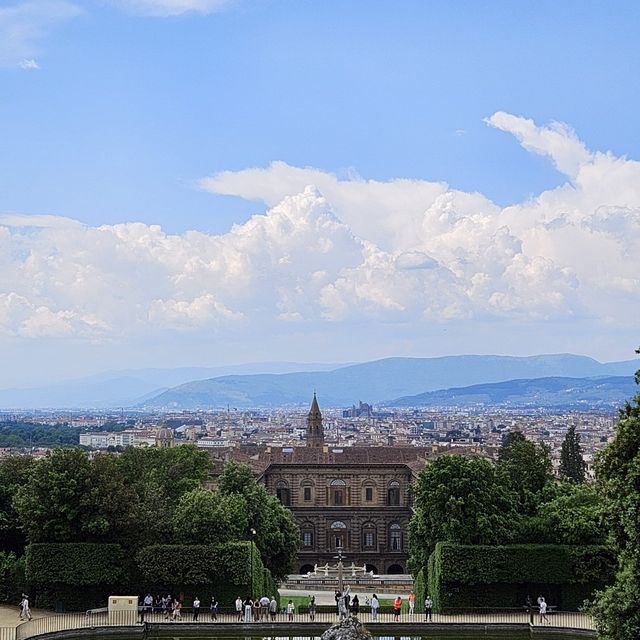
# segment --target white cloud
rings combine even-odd
[[[110,0],[112,4],[121,8],[129,12],[137,15],[157,17],[167,17],[180,15],[189,13],[208,14],[219,12],[234,2],[236,0]]]
[[[40,66],[35,59],[24,59],[19,62],[20,69],[29,70],[39,70]]]
[[[65,0],[28,0],[0,8],[0,66],[19,66],[24,69],[38,69],[39,65],[34,58],[40,51],[42,42],[56,26],[83,13],[79,7]]]
[[[632,326],[640,314],[640,163],[588,150],[568,128],[557,125],[547,128],[508,114],[495,114],[491,123],[514,133],[525,148],[548,154],[571,175],[571,182],[521,203],[501,208],[480,194],[457,191],[444,184],[416,180],[372,181],[359,178],[343,179],[322,171],[277,162],[265,168],[220,173],[201,182],[206,190],[266,201],[269,210],[219,236],[193,231],[171,236],[157,226],[134,223],[89,227],[64,218],[10,214],[0,216],[0,327],[4,333],[17,337],[76,336],[90,340],[178,331],[202,336],[263,335],[286,325],[289,331],[305,332],[355,322],[419,328],[459,321],[472,327],[485,320],[515,322],[588,321]]]
[[[592,160],[593,156],[578,138],[573,130],[565,124],[556,122],[547,127],[536,126],[533,120],[520,117],[504,112],[497,112],[485,121],[491,126],[514,135],[520,142],[524,148],[535,153],[550,157],[559,171],[569,177],[575,178],[580,168]]]

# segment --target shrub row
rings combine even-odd
[[[615,572],[616,560],[611,550],[603,546],[538,545],[478,546],[457,545],[450,543],[439,543],[427,562],[428,589],[432,596],[436,610],[443,611],[454,608],[489,607],[519,607],[523,605],[528,594],[535,599],[540,594],[545,595],[548,603],[567,610],[578,608],[594,591],[611,581]]]
[[[35,606],[83,610],[105,605],[108,595],[119,593],[125,595],[150,593],[154,595],[168,593],[183,598],[187,604],[197,595],[204,604],[214,595],[222,607],[231,605],[237,596],[254,595],[274,595],[277,591],[271,574],[262,564],[259,552],[251,542],[236,542],[220,545],[156,545],[145,547],[134,557],[127,556],[119,544],[48,544],[44,543],[28,545],[26,553],[26,581],[33,591]]]

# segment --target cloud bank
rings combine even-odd
[[[265,202],[268,210],[218,236],[195,231],[170,236],[157,226],[134,223],[89,227],[72,220],[50,216],[0,215],[0,333],[22,339],[75,337],[98,342],[157,332],[227,335],[272,327],[306,331],[315,327],[377,322],[418,328],[451,322],[514,321],[587,321],[633,326],[640,312],[640,162],[589,150],[566,125],[539,126],[528,119],[497,112],[486,122],[514,136],[526,150],[549,157],[568,182],[524,202],[501,208],[481,194],[454,190],[444,183],[418,180],[371,181],[359,178],[339,179],[331,173],[275,162],[268,167],[220,173],[200,181],[204,190]]]

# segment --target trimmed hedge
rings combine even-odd
[[[608,547],[600,546],[532,545],[484,546],[471,546],[448,543],[438,543],[428,562],[428,587],[434,601],[434,608],[439,611],[455,608],[486,607],[522,607],[527,594],[535,598],[542,593],[549,603],[566,610],[578,608],[596,589],[601,588],[613,579],[616,565],[615,555]]]
[[[119,544],[79,543],[33,543],[26,548],[25,561],[25,575],[27,583],[34,592],[32,596],[35,605],[39,607],[72,610],[84,610],[104,605],[108,596],[112,594],[117,585],[129,584],[129,573],[124,551]]]
[[[28,582],[37,586],[57,583],[72,586],[86,586],[100,584],[117,584],[125,578],[123,549],[117,544],[79,543],[34,543],[26,547],[26,578]]]
[[[265,591],[270,585],[265,585],[265,570],[258,550],[252,542],[234,542],[221,545],[155,545],[144,548],[137,554],[136,559],[143,583],[147,586],[142,590],[150,590],[154,593],[168,592],[174,594],[183,594],[188,603],[196,594],[202,599],[215,595],[221,606],[231,606],[239,594],[243,598],[250,594],[252,584],[255,596],[266,595]],[[251,577],[251,567],[253,563],[253,581]]]
[[[62,543],[49,544],[43,543],[28,545],[26,552],[26,578],[35,606],[69,610],[84,610],[105,605],[108,596],[115,594],[136,595],[169,593],[183,598],[187,606],[197,594],[205,604],[214,595],[222,607],[232,605],[238,595],[245,597],[277,594],[271,573],[264,568],[258,550],[252,542],[235,542],[222,545],[155,545],[143,548],[133,559],[118,544]],[[253,564],[253,581],[250,573]],[[252,584],[254,593],[250,594]]]

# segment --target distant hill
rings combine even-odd
[[[518,379],[496,383],[473,385],[465,387],[439,390],[401,398],[385,403],[387,406],[404,407],[452,407],[467,408],[485,406],[508,408],[529,408],[533,407],[579,409],[611,408],[620,406],[638,391],[632,375],[589,378],[552,377],[530,379]]]
[[[0,409],[102,409],[126,407],[156,396],[168,388],[199,378],[208,378],[233,374],[285,373],[295,371],[333,370],[342,365],[322,363],[268,362],[212,367],[151,368],[110,371],[60,383],[28,388],[18,388],[0,389]]]
[[[529,379],[547,377],[565,377],[582,378],[598,376],[632,375],[638,367],[638,360],[603,364],[589,357],[567,354],[555,354],[525,357],[468,355],[433,358],[390,358],[343,367],[330,371],[299,372],[276,375],[270,374],[224,376],[185,383],[140,402],[139,406],[155,409],[191,409],[224,407],[228,405],[239,408],[307,405],[315,388],[322,406],[347,406],[359,400],[376,403],[444,388],[459,387],[518,379]]]

